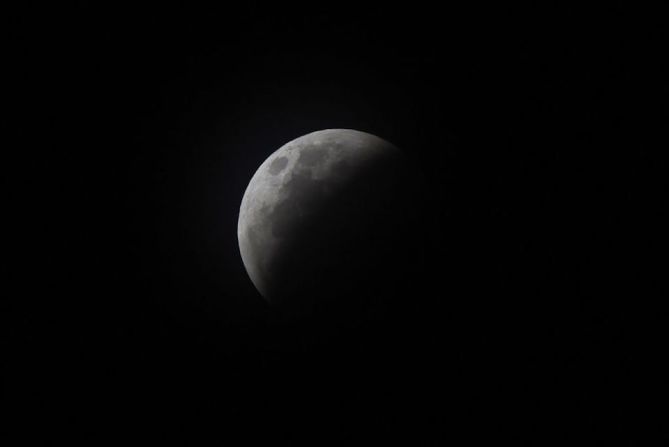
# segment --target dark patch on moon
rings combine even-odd
[[[298,158],[298,163],[307,166],[315,166],[320,164],[323,165],[325,161],[329,156],[328,152],[328,148],[323,146],[315,146],[306,150],[301,151]]]
[[[333,164],[332,169],[333,173],[342,176],[349,173],[351,169],[351,167],[350,163],[345,160],[341,160]]]
[[[273,175],[277,175],[278,174],[285,169],[288,163],[288,159],[285,157],[279,157],[272,161],[272,162],[269,167],[269,173]]]

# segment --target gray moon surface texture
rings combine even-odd
[[[349,308],[361,305],[360,296],[378,295],[390,285],[398,254],[405,255],[404,244],[407,238],[406,217],[412,215],[410,185],[403,153],[391,143],[368,133],[347,129],[328,129],[310,133],[287,143],[270,155],[256,171],[246,189],[241,203],[238,224],[238,239],[241,256],[248,275],[259,292],[271,305],[300,312],[310,312],[321,306],[346,303]]]

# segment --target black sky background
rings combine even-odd
[[[7,12],[5,132],[13,143],[2,152],[9,228],[2,331],[4,435],[100,443],[141,439],[189,445],[257,443],[343,445],[400,440],[415,445],[472,445],[501,440],[536,445],[637,440],[664,426],[661,412],[638,418],[642,401],[659,396],[665,316],[657,231],[666,212],[663,120],[667,91],[662,50],[665,40],[650,12],[613,2],[604,7],[449,5],[442,7],[370,4],[203,6],[164,4],[125,7],[82,2],[75,6],[35,6]],[[352,128],[376,134],[402,148],[423,171],[429,208],[424,230],[415,235],[428,250],[429,262],[403,307],[395,308],[380,320],[323,340],[311,336],[309,325],[278,325],[244,272],[236,243],[237,212],[245,187],[262,160],[287,141],[322,128]]]

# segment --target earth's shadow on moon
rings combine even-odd
[[[374,327],[378,330],[395,326],[412,317],[421,305],[427,287],[425,261],[425,251],[429,249],[424,241],[429,227],[426,211],[426,190],[423,175],[399,153],[400,160],[392,158],[380,163],[372,163],[354,174],[334,197],[323,190],[323,184],[310,177],[308,173],[298,174],[289,181],[298,200],[284,202],[274,209],[272,231],[282,242],[281,252],[289,254],[273,273],[270,289],[277,292],[270,299],[266,321],[274,346],[297,348],[346,338]],[[296,203],[308,205],[310,218],[297,221]],[[349,169],[343,163],[338,169]]]

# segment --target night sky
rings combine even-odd
[[[666,312],[660,301],[667,291],[656,256],[663,253],[655,234],[666,211],[666,162],[656,152],[667,147],[663,110],[669,92],[661,49],[666,41],[651,11],[634,11],[617,1],[600,8],[484,5],[432,7],[352,3],[225,6],[211,7],[158,3],[141,7],[79,2],[78,6],[36,6],[5,12],[10,37],[3,53],[7,112],[3,131],[12,141],[2,151],[7,233],[1,336],[3,435],[93,445],[135,441],[197,445],[298,444],[322,445],[383,444],[397,440],[406,445],[480,445],[509,442],[531,445],[565,445],[642,439],[665,423],[659,413],[641,418],[645,429],[636,428],[643,400],[657,396]],[[237,246],[237,216],[246,185],[261,162],[281,145],[308,132],[328,128],[351,128],[375,134],[402,148],[424,176],[425,224],[414,236],[426,250],[428,260],[382,316],[363,324],[321,337],[315,322],[278,323],[246,275]]]

